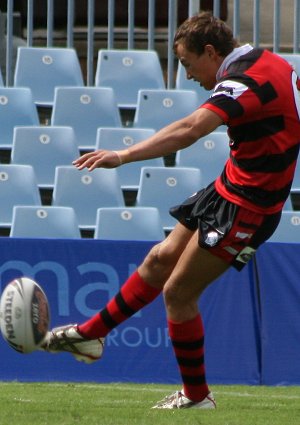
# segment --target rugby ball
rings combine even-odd
[[[1,296],[0,305],[0,326],[2,335],[5,340],[12,348],[21,353],[29,353],[38,349],[42,343],[47,333],[49,325],[49,307],[46,295],[38,283],[27,277],[20,277],[7,284]]]

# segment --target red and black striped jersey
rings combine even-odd
[[[222,175],[218,177],[215,183],[216,190],[225,198],[237,204],[261,213],[272,214],[281,210],[285,201],[289,194],[294,174],[300,141],[300,107],[297,89],[297,77],[291,66],[284,60],[277,55],[263,49],[253,49],[230,64],[215,86],[214,92],[202,107],[210,109],[219,115],[228,126],[230,156],[224,168]]]

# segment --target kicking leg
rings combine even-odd
[[[108,303],[105,308],[86,322],[79,326],[79,330],[82,335],[89,339],[104,337],[114,328],[153,301],[161,292],[165,283],[172,272],[186,244],[190,239],[193,233],[185,229],[182,225],[178,225],[170,235],[162,242],[153,247],[140,266],[128,279],[117,294]]]
[[[49,333],[45,342],[42,348],[47,351],[53,352],[66,351],[70,352],[79,360],[83,360],[89,362],[96,360],[102,356],[104,338],[110,331],[133,315],[138,311],[153,301],[161,292],[165,283],[171,274],[186,245],[194,233],[188,230],[179,223],[168,237],[162,242],[153,247],[143,262],[135,273],[129,277],[120,290],[107,304],[105,308],[81,325],[69,325],[54,329]]]

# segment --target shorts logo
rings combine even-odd
[[[206,245],[208,245],[212,247],[216,245],[218,243],[220,236],[216,231],[210,231],[206,236],[205,241],[204,241]]]
[[[237,261],[241,262],[245,264],[249,262],[256,251],[256,250],[250,247],[245,247],[239,254],[236,258],[236,262]]]

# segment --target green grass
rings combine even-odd
[[[34,383],[0,383],[0,425],[7,425],[110,425],[198,425],[300,425],[300,387],[260,387],[238,386],[211,386],[217,400],[218,408],[212,411],[194,410],[151,410],[151,406],[157,401],[178,388],[170,385],[101,384]]]

